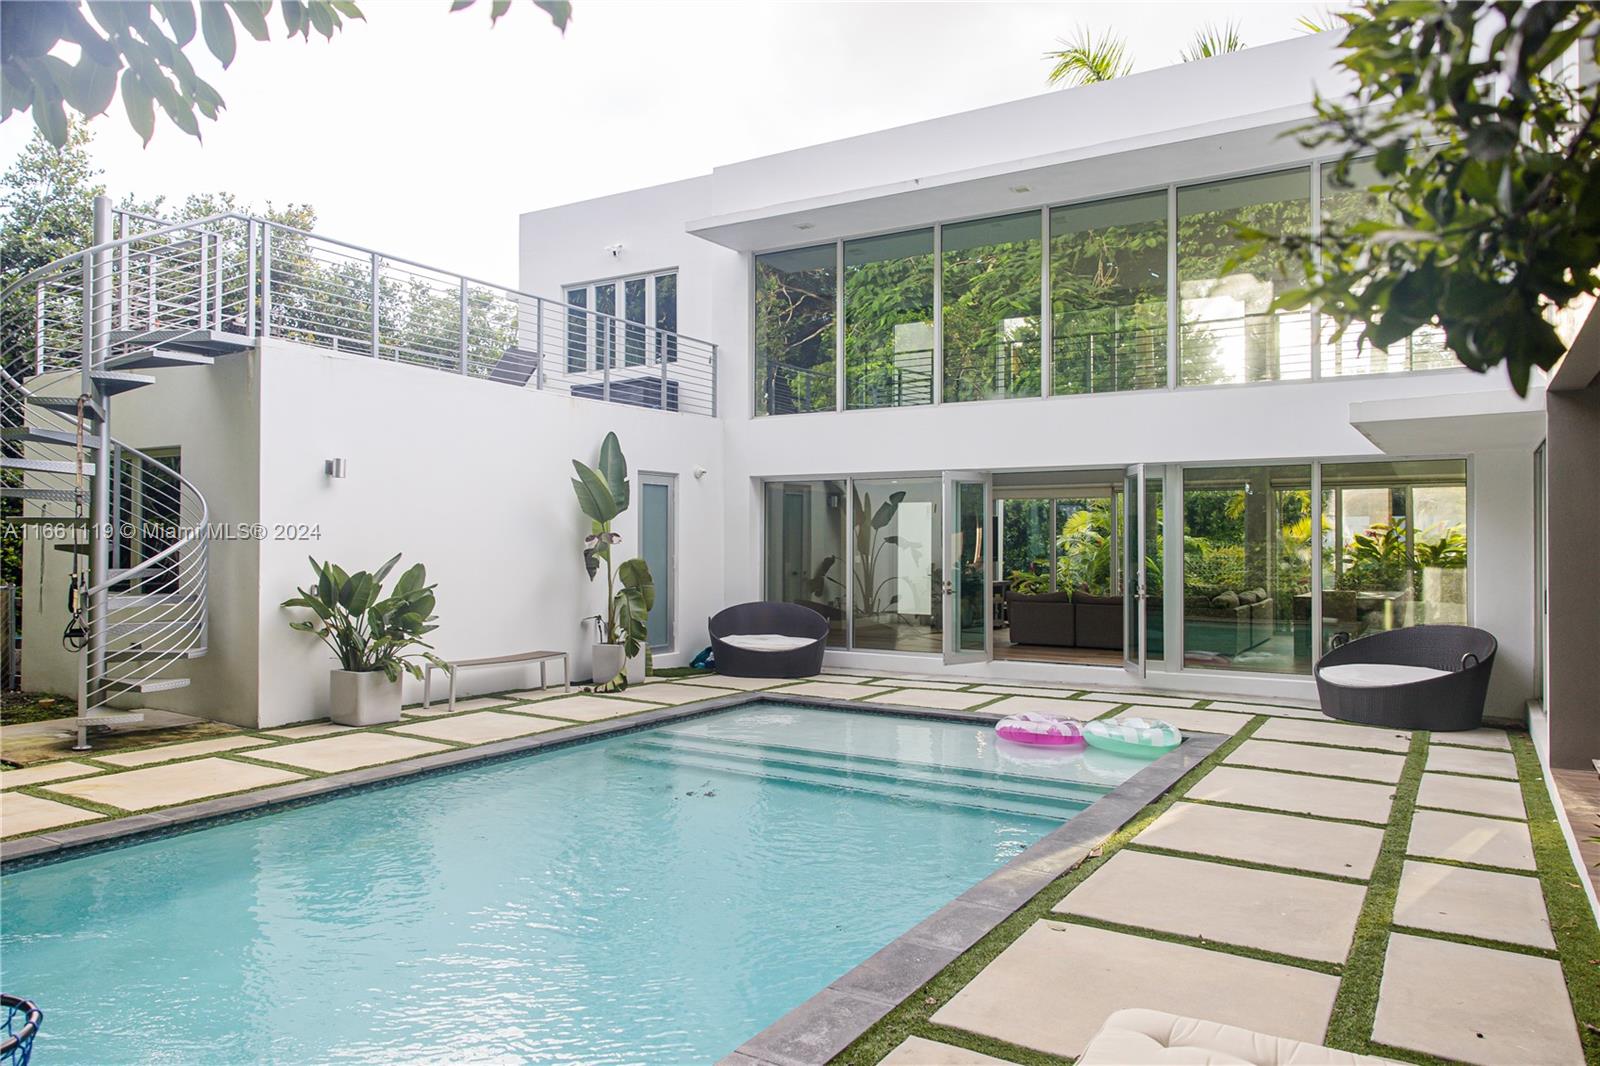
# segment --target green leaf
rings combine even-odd
[[[625,511],[629,505],[629,484],[627,478],[627,464],[615,432],[608,432],[602,443],[598,470],[610,486],[617,505],[617,513]]]
[[[228,8],[232,10],[240,25],[255,41],[266,42],[270,36],[266,16],[271,6],[270,0],[226,0]]]
[[[237,40],[232,18],[226,5],[218,2],[201,2],[200,7],[200,19],[202,34],[208,49],[225,69],[230,66],[236,56]]]
[[[535,0],[535,6],[547,13],[555,26],[564,33],[572,18],[572,6],[569,0]]]
[[[140,136],[146,146],[153,137],[155,117],[154,113],[153,98],[135,71],[130,67],[123,71],[120,79],[121,93],[125,109],[131,125]]]
[[[384,563],[373,575],[375,582],[381,584],[388,574],[401,558],[401,553],[397,554]]]
[[[193,5],[189,0],[159,0],[156,7],[171,30],[174,41],[180,48],[186,46],[193,40],[196,30],[196,17]]]
[[[616,517],[620,510],[611,486],[600,474],[580,461],[574,460],[573,464],[578,476],[571,481],[583,513],[596,522],[607,523]]]
[[[102,65],[85,52],[71,71],[65,96],[68,102],[83,115],[93,117],[108,110],[115,93],[119,68]]]

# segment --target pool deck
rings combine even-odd
[[[882,1061],[896,1065],[1067,1062],[1112,1010],[1146,1006],[1399,1060],[1576,1063],[1597,1055],[1600,942],[1526,735],[1494,730],[1435,735],[1343,725],[1305,707],[1030,686],[955,685],[912,678],[827,674],[791,683],[714,677],[655,681],[617,695],[528,691],[462,700],[454,713],[410,707],[400,723],[358,730],[319,722],[80,755],[0,773],[0,856],[6,863],[125,835],[558,744],[735,703],[756,692],[958,717],[1049,710],[1079,718],[1149,715],[1204,736],[1136,777],[1143,785],[1073,821],[740,1048],[725,1061],[739,1066]]]

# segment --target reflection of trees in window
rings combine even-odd
[[[1336,324],[1325,316],[1321,323],[1320,361],[1322,374],[1330,376],[1446,368],[1460,365],[1445,345],[1443,330],[1433,325],[1424,326],[1405,339],[1382,349],[1361,341],[1359,325],[1336,338]],[[1384,183],[1371,160],[1357,160],[1341,175],[1333,163],[1322,169],[1322,229],[1342,232],[1358,222],[1391,220],[1398,224],[1402,223],[1371,188]]]
[[[926,230],[848,241],[844,245],[846,406],[852,408],[886,407],[924,404],[932,402],[934,287],[933,230]]]
[[[1270,307],[1279,294],[1305,282],[1299,260],[1271,244],[1244,263],[1233,263],[1242,245],[1235,226],[1273,234],[1306,229],[1309,225],[1309,172],[1308,168],[1186,187],[1179,190],[1178,276],[1180,303],[1180,384],[1189,385],[1309,378],[1311,340],[1309,311],[1275,312]]]
[[[830,410],[835,407],[836,313],[836,247],[832,244],[765,255],[756,257],[755,347],[756,413],[760,415]]]
[[[1054,393],[1069,394],[1164,387],[1167,382],[1167,194],[1158,192],[1056,209],[1051,212],[1051,281],[1053,316]]]
[[[1040,217],[1035,211],[1021,214],[947,225],[942,230],[943,280],[944,400],[957,401],[1040,395],[1040,322],[1041,254]]]

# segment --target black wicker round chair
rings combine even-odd
[[[767,601],[746,603],[725,608],[710,619],[709,628],[717,673],[731,676],[763,678],[788,678],[808,676],[820,672],[829,629],[828,621],[814,609],[797,604]]]
[[[1315,676],[1323,714],[1343,721],[1415,730],[1458,731],[1480,727],[1498,642],[1488,632],[1472,627],[1453,625],[1422,625],[1368,635],[1329,650],[1316,665]]]

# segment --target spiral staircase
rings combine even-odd
[[[183,664],[206,653],[210,527],[206,500],[174,458],[148,454],[112,436],[113,399],[156,382],[151,369],[201,366],[254,347],[238,316],[228,317],[221,218],[156,227],[113,239],[110,201],[95,201],[95,245],[41,268],[0,289],[4,349],[0,354],[0,486],[6,536],[26,538],[26,551],[45,553],[67,552],[71,577],[57,604],[60,638],[78,662],[77,750],[87,749],[91,727],[141,721],[140,711],[118,709],[144,695],[186,687]],[[54,635],[29,632],[29,645]]]

